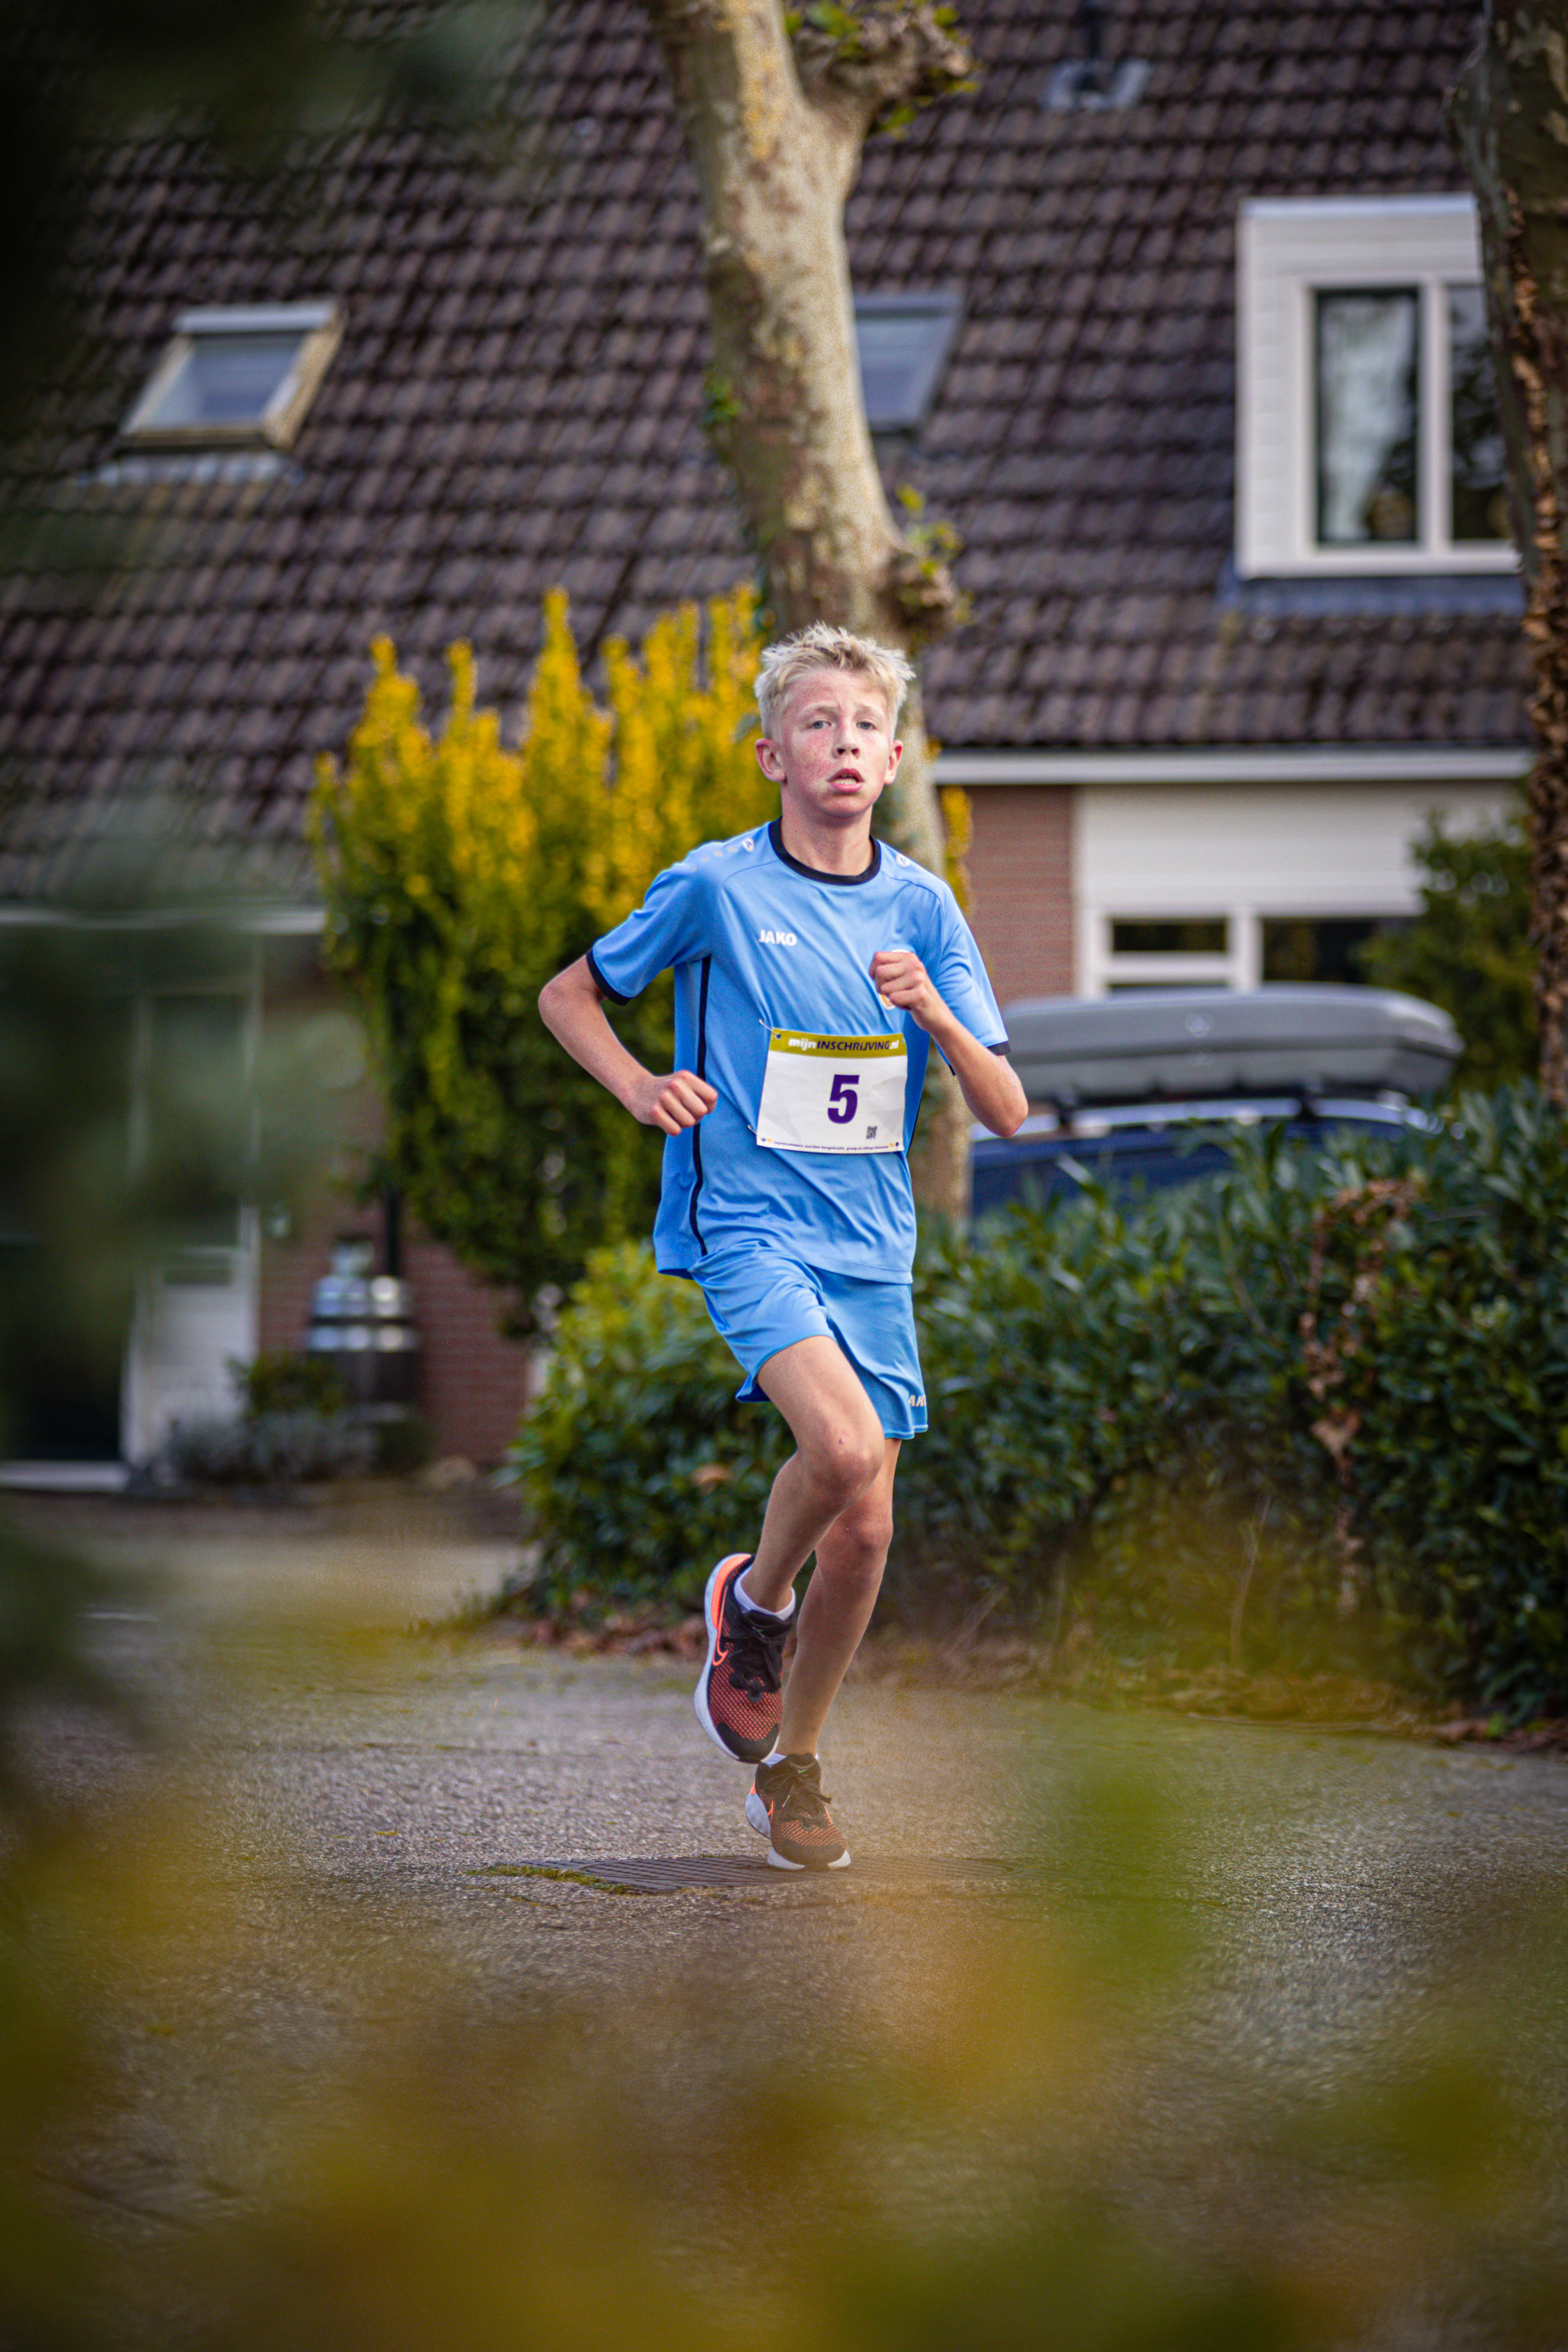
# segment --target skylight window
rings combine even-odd
[[[293,441],[342,337],[342,316],[334,305],[317,303],[267,307],[190,309],[176,319],[174,334],[121,430],[124,440],[144,446],[284,448]]]
[[[855,318],[865,407],[869,429],[876,432],[916,432],[923,425],[961,324],[962,299],[954,292],[856,295]]]

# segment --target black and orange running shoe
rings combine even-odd
[[[827,1811],[829,1800],[821,1790],[820,1764],[816,1757],[784,1755],[775,1764],[760,1764],[744,1810],[751,1827],[770,1840],[769,1864],[782,1869],[806,1870],[847,1867],[852,1857]]]
[[[705,1597],[707,1654],[694,1696],[694,1708],[700,1725],[725,1753],[742,1761],[757,1762],[773,1748],[780,1718],[783,1652],[792,1620],[755,1614],[742,1608],[735,1594],[736,1584],[753,1556],[737,1553],[721,1559],[708,1580]]]

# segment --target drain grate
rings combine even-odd
[[[842,1871],[787,1872],[775,1869],[760,1854],[553,1860],[511,1864],[493,1864],[478,1875],[550,1877],[626,1892],[664,1895],[696,1888],[751,1888],[826,1884],[922,1885],[942,1881],[1014,1876],[1010,1864],[992,1857],[926,1857],[872,1854]]]

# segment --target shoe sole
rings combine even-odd
[[[824,1864],[810,1864],[794,1861],[779,1853],[772,1843],[772,1825],[764,1804],[753,1787],[745,1802],[745,1814],[749,1824],[757,1833],[769,1841],[768,1864],[784,1870],[805,1872],[816,1870],[848,1867],[852,1857],[847,1848],[836,1860]]]
[[[693,1708],[699,1723],[716,1746],[731,1760],[754,1765],[769,1752],[773,1739],[733,1746],[716,1724],[708,1706],[707,1692],[716,1654],[722,1609],[715,1606],[721,1582],[736,1561],[745,1562],[751,1555],[726,1555],[710,1574],[705,1589],[704,1610],[707,1641],[705,1659],[693,1696]]]

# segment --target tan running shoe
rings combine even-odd
[[[821,1789],[820,1761],[815,1756],[786,1755],[774,1764],[760,1763],[744,1809],[751,1827],[770,1840],[769,1864],[792,1871],[848,1867],[852,1856],[827,1811],[829,1801]]]

